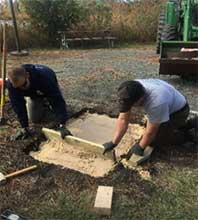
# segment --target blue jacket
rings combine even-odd
[[[25,97],[29,97],[33,98],[39,96],[39,94],[43,94],[44,97],[46,97],[56,115],[57,119],[60,124],[65,124],[68,118],[67,110],[66,108],[66,104],[60,91],[54,71],[47,67],[42,65],[25,64],[21,66],[30,74],[30,86],[27,90],[23,90],[19,88],[14,88],[9,80],[8,79],[7,86],[9,93],[9,95],[12,106],[18,117],[20,123],[23,128],[28,127],[28,119],[26,106],[26,102],[24,98]]]

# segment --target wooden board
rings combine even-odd
[[[153,148],[149,146],[147,146],[144,151],[144,155],[142,156],[138,156],[134,154],[133,154],[129,160],[128,159],[128,164],[132,166],[136,166],[149,159],[151,155],[152,151],[153,153]]]
[[[98,188],[95,201],[94,208],[95,212],[96,212],[101,215],[109,215],[111,214],[111,210],[113,194],[113,187],[107,186],[98,186]]]
[[[60,132],[51,129],[45,128],[42,129],[42,130],[46,137],[47,138],[51,140],[64,141],[69,144],[75,146],[79,147],[84,150],[86,150],[90,152],[92,152],[96,154],[101,157],[107,158],[113,160],[113,153],[111,152],[105,154],[105,156],[103,155],[104,147],[105,146],[89,141],[73,136],[66,136],[63,140],[61,137]]]

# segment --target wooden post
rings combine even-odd
[[[16,19],[13,5],[13,1],[11,0],[9,0],[11,13],[12,15],[13,24],[14,28],[15,39],[17,50],[20,54],[21,51],[21,48],[19,38],[18,32]]]
[[[7,51],[5,50],[7,50],[6,45],[6,25],[4,22],[3,27],[3,38],[2,55],[2,68],[1,72],[2,80],[1,95],[1,99],[0,114],[0,121],[1,123],[4,119],[4,112],[5,96],[5,88],[6,72],[6,55]]]

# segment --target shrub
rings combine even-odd
[[[29,0],[21,0],[25,8],[26,12],[29,16],[31,25],[36,29],[33,29],[39,32],[39,31],[43,33],[43,35],[46,35],[51,45],[55,45],[59,30],[64,30],[68,28],[79,20],[79,9],[77,1],[73,0],[33,0],[35,1]]]
[[[156,37],[156,33],[158,21],[159,12],[160,8],[160,4],[158,1],[150,0],[145,1],[140,1],[134,2],[130,4],[124,4],[114,3],[112,6],[112,29],[117,37],[121,40],[123,41],[127,41],[148,42],[155,41]]]

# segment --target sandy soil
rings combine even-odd
[[[94,154],[78,148],[77,146],[73,146],[60,141],[61,142],[53,141],[48,141],[39,147],[42,149],[38,152],[32,152],[31,155],[36,159],[44,162],[56,164],[88,174],[95,177],[99,176],[103,176],[109,172],[113,167],[113,161],[104,158]],[[76,119],[71,120],[68,127],[74,136],[90,141],[101,144],[110,140],[112,136],[115,127],[116,119],[111,118],[105,115],[89,114],[87,113]],[[126,153],[135,141],[137,139],[139,139],[143,132],[144,128],[137,124],[132,124],[134,125],[129,125],[129,129],[116,149],[116,155],[119,156],[122,154]]]

